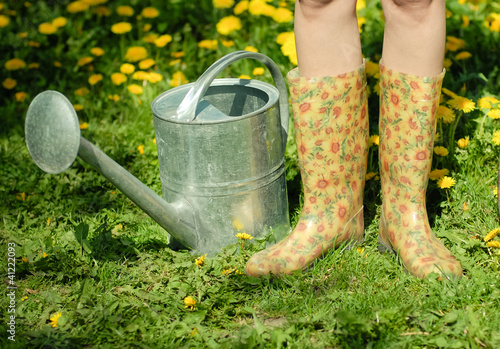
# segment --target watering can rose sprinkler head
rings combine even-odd
[[[77,114],[70,101],[61,93],[49,90],[41,93],[35,97],[28,109],[25,124],[25,137],[28,150],[36,165],[45,172],[52,174],[58,174],[69,168],[78,156],[93,167],[111,182],[158,223],[169,232],[184,246],[193,248],[197,247],[199,224],[189,205],[179,202],[171,205],[141,182],[81,135]]]
[[[275,242],[289,232],[289,224],[284,159],[288,127],[288,100],[285,82],[278,67],[269,57],[254,52],[238,51],[225,56],[213,64],[196,82],[171,89],[158,96],[151,105],[153,111],[163,198],[143,184],[81,135],[77,115],[69,100],[57,91],[45,91],[34,98],[27,112],[25,130],[28,149],[36,164],[46,172],[56,174],[66,170],[78,156],[92,166],[170,233],[175,244],[181,245],[201,254],[218,252],[223,247],[235,241],[234,219],[242,219],[246,232],[256,237],[274,231]],[[277,87],[257,80],[215,79],[220,72],[233,62],[245,58],[257,59],[268,67]]]

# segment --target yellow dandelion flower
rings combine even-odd
[[[147,7],[143,9],[141,13],[143,17],[148,18],[154,18],[158,17],[160,13],[159,12],[156,8],[152,7]]]
[[[206,39],[208,40],[203,40],[198,43],[198,47],[207,49],[212,50],[216,50],[218,46],[218,41],[216,40],[210,40]]]
[[[281,47],[281,52],[282,52],[284,56],[288,57],[291,63],[295,65],[298,65],[295,40],[294,36],[290,36],[286,41]]]
[[[369,147],[373,145],[377,145],[378,147],[379,143],[379,135],[373,135],[369,137],[368,144]]]
[[[90,125],[86,122],[84,122],[80,124],[80,129],[83,130],[87,129],[89,126]]]
[[[84,106],[80,104],[74,104],[73,107],[77,112],[83,110],[84,108]]]
[[[68,4],[66,8],[68,12],[72,13],[76,13],[85,11],[89,8],[89,4],[86,3],[82,1],[75,1]]]
[[[374,176],[377,176],[377,173],[375,172],[368,172],[367,174],[366,172],[365,179],[366,181],[370,180],[376,177]]]
[[[237,17],[231,15],[223,18],[216,24],[216,28],[218,33],[222,35],[228,35],[235,31],[239,30],[243,27],[242,26],[241,20]]]
[[[241,1],[234,7],[233,12],[235,15],[239,15],[248,10],[249,2],[248,0],[244,0],[242,1]]]
[[[197,329],[198,328],[192,328],[194,329],[190,332],[190,336],[195,336],[199,333]]]
[[[100,56],[104,55],[105,52],[102,48],[98,47],[92,47],[94,48],[90,49],[91,54],[92,54],[96,56]]]
[[[469,208],[467,202],[463,202],[463,203],[462,207],[463,211],[469,211]]]
[[[38,63],[30,63],[28,66],[29,69],[38,69],[40,66],[40,64]]]
[[[249,2],[248,9],[249,13],[255,16],[263,15],[271,17],[276,9],[272,6],[268,4],[267,4],[265,0],[252,0]]]
[[[26,200],[26,196],[25,192],[21,192],[23,193],[19,193],[16,195],[16,199],[20,201],[24,201]]]
[[[488,113],[486,115],[491,118],[494,119],[500,119],[500,109],[495,108],[488,111]]]
[[[469,58],[473,56],[472,55],[471,53],[466,51],[463,51],[459,53],[455,56],[456,61],[457,60],[464,60]]]
[[[116,85],[120,85],[128,80],[125,74],[121,73],[113,73],[111,76],[112,83]]]
[[[443,67],[448,70],[450,69],[450,68],[453,64],[452,60],[449,58],[445,58],[443,62]]]
[[[28,263],[28,261],[27,257],[22,257],[22,261],[25,263]]]
[[[48,35],[54,34],[57,30],[58,28],[54,25],[52,23],[44,22],[46,23],[42,23],[38,26],[38,30],[41,34]]]
[[[461,16],[462,20],[462,28],[466,28],[469,27],[470,23],[470,18],[468,16],[464,15]]]
[[[130,62],[137,62],[147,58],[148,54],[147,49],[141,46],[134,46],[128,48],[127,51],[125,55],[125,59]]]
[[[26,67],[26,63],[21,59],[15,58],[13,59],[11,59],[4,63],[4,65],[5,69],[11,71],[16,70],[23,69]]]
[[[9,90],[14,88],[17,84],[17,81],[11,78],[7,78],[3,81],[2,85],[4,88]]]
[[[162,35],[155,40],[154,43],[157,47],[165,47],[168,43],[172,41],[172,36],[167,34],[163,35]]]
[[[78,96],[82,96],[86,95],[91,92],[86,87],[82,87],[78,89],[73,93]]]
[[[118,94],[114,94],[112,95],[108,95],[108,99],[113,101],[116,102],[120,100],[120,96]]]
[[[6,27],[10,22],[10,18],[4,15],[0,14],[0,28]]]
[[[436,146],[434,149],[434,153],[439,156],[447,156],[449,153],[448,149],[442,146]]]
[[[478,100],[478,108],[484,109],[488,109],[493,107],[494,104],[496,104],[500,103],[500,100],[494,97],[488,96],[487,97],[483,97]]]
[[[275,10],[272,16],[273,20],[278,23],[287,23],[292,21],[294,17],[293,12],[286,8],[282,8],[280,7]]]
[[[293,32],[282,32],[277,36],[276,41],[279,45],[283,45],[289,40],[295,40]]]
[[[93,57],[91,57],[85,56],[87,57],[83,57],[78,60],[77,65],[78,66],[83,66],[93,61]]]
[[[242,240],[250,240],[254,238],[249,234],[245,233],[237,233],[239,234],[234,235],[238,238]]]
[[[124,6],[118,6],[116,9],[116,13],[121,16],[124,16],[129,17],[134,15],[134,9],[130,6],[126,6],[126,5]]]
[[[366,249],[360,246],[358,247],[357,247],[356,251],[362,255],[363,257],[364,255],[364,251]]]
[[[116,34],[123,34],[131,31],[132,30],[132,26],[131,23],[125,22],[118,22],[120,23],[113,24],[111,27],[111,31]]]
[[[491,31],[494,32],[499,32],[500,30],[500,13],[490,13],[486,18],[484,22],[485,26]]]
[[[488,241],[486,245],[487,247],[500,248],[500,241]]]
[[[258,49],[252,46],[247,46],[243,49],[246,51],[253,52],[258,52]]]
[[[433,169],[429,174],[429,178],[432,180],[437,180],[449,174],[449,170],[447,169]]]
[[[215,8],[222,9],[229,8],[233,6],[234,4],[234,0],[213,0],[213,4]]]
[[[15,98],[17,102],[24,102],[26,100],[27,96],[28,96],[26,92],[20,91],[22,92],[18,92],[15,94]]]
[[[250,76],[243,74],[238,77],[240,79],[251,80],[252,78]]]
[[[94,74],[89,77],[88,81],[90,85],[94,85],[101,81],[103,78],[102,74]]]
[[[203,265],[205,258],[207,254],[205,254],[199,257],[195,260],[195,264],[199,267],[201,267]]]
[[[188,296],[184,298],[184,300],[185,308],[189,308],[190,310],[194,310],[196,303],[196,302],[194,298],[190,296]]]
[[[265,73],[265,69],[262,67],[256,67],[255,69],[254,67],[252,74],[255,76],[260,76],[264,74]]]
[[[179,52],[175,52],[171,53],[171,56],[174,58],[181,58],[185,56],[185,52],[183,51],[177,51]]]
[[[42,257],[45,258],[49,256],[47,253],[43,252],[42,253]]]
[[[138,151],[141,155],[144,154],[144,145],[139,145],[137,148]]]
[[[458,97],[458,95],[450,90],[446,88],[443,87],[442,90],[443,93],[452,98]]]
[[[28,299],[30,297],[26,296],[24,297],[23,298],[22,296],[21,301],[24,301]]]
[[[462,138],[457,141],[459,147],[463,149],[467,147],[469,143],[469,137],[464,137],[466,138]]]
[[[493,134],[492,142],[496,145],[500,145],[500,129],[499,131],[495,131]]]
[[[68,22],[66,18],[61,16],[62,17],[58,17],[53,20],[52,20],[51,24],[58,28],[64,27],[67,23]]]
[[[139,64],[138,64],[140,69],[147,69],[151,67],[156,64],[156,61],[150,58],[148,59],[146,59],[139,62]]]
[[[377,79],[380,78],[380,68],[378,63],[375,63],[370,61],[366,61],[366,74],[369,76],[377,78]]]
[[[170,86],[172,87],[176,87],[185,84],[189,82],[186,78],[183,72],[178,71],[178,72],[173,73],[172,77],[170,81]]]
[[[35,41],[29,41],[28,44],[29,46],[34,47],[40,47],[40,43],[39,43]],[[56,65],[56,62],[54,62],[54,65]]]
[[[149,76],[149,74],[147,72],[143,71],[136,71],[132,76],[133,79],[136,80],[140,80],[145,81],[143,80],[148,80]]]
[[[149,82],[154,84],[155,83],[159,82],[163,80],[163,76],[161,74],[154,72],[150,72],[147,79]]]
[[[230,40],[222,40],[221,42],[223,46],[224,46],[228,48],[234,46],[234,41]]]
[[[452,177],[444,176],[443,178],[439,179],[437,183],[438,187],[442,189],[449,188],[450,188],[456,184],[456,182]]]
[[[447,36],[446,44],[446,48],[448,51],[452,51],[454,52],[459,50],[465,48],[466,43],[465,40],[461,39],[451,36]]]
[[[494,196],[498,196],[498,188],[496,185],[495,188],[494,187],[493,192]]]
[[[140,86],[136,84],[132,84],[127,87],[128,91],[136,95],[142,94],[143,92],[143,88]]]
[[[366,25],[366,18],[364,17],[358,16],[357,19],[358,25],[358,29],[360,33],[362,32],[362,28],[365,23]]]
[[[475,109],[475,102],[467,98],[459,96],[456,96],[447,102],[449,106],[451,106],[453,109],[461,111],[465,113],[469,113]]]
[[[125,63],[120,66],[120,72],[124,74],[130,75],[130,74],[134,73],[135,69],[135,66],[129,63]]]
[[[110,16],[111,14],[111,12],[107,7],[103,6],[99,6],[93,10],[93,13],[97,15],[98,16]]]
[[[158,39],[159,35],[155,33],[150,33],[143,37],[143,40],[148,43],[154,44],[156,39]]]
[[[449,108],[443,105],[438,106],[437,115],[438,120],[441,119],[445,124],[449,124],[453,122],[455,119],[455,115],[453,111]]]
[[[63,315],[59,312],[55,312],[57,313],[51,315],[49,319],[50,319],[51,326],[55,328],[56,326],[57,328],[59,318]]]
[[[500,232],[500,228],[496,228],[492,230],[484,237],[484,241],[487,242],[491,240],[497,236]]]

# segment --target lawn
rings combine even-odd
[[[500,348],[500,236],[490,237],[500,230],[497,193],[498,163],[500,152],[500,4],[490,0],[447,0],[446,75],[438,117],[436,142],[427,202],[432,229],[463,265],[463,278],[441,283],[434,274],[422,281],[407,274],[394,255],[378,252],[377,239],[381,199],[378,169],[378,63],[382,49],[383,17],[379,1],[358,0],[358,16],[370,90],[369,105],[371,143],[365,194],[365,241],[359,248],[330,251],[307,270],[277,277],[253,278],[242,273],[247,258],[264,247],[269,236],[244,240],[235,236],[221,252],[207,257],[170,248],[168,234],[108,181],[79,158],[68,170],[54,176],[39,170],[28,153],[24,137],[24,121],[29,104],[40,91],[56,90],[67,96],[77,112],[82,135],[160,195],[161,185],[151,103],[161,92],[196,80],[216,59],[236,50],[258,51],[274,60],[284,75],[296,66],[292,1],[224,1],[52,0],[27,2],[0,1],[0,195],[0,249],[4,282],[1,303],[0,344],[1,348],[256,348]],[[293,133],[290,129],[285,155],[289,206],[292,226],[301,212],[301,186]],[[234,63],[219,76],[261,80],[273,84],[272,76],[258,61],[245,60]]]

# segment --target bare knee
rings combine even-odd
[[[339,17],[353,15],[351,16],[355,16],[356,12],[356,0],[298,0],[297,6],[298,6],[300,11],[303,16],[312,18],[322,16]]]
[[[441,9],[444,5],[445,0],[381,0],[382,5],[386,21],[396,21],[405,22],[409,24],[408,21],[413,22],[413,21],[420,22],[424,21],[436,15],[436,11],[440,13]]]
[[[396,7],[403,10],[408,9],[408,10],[415,9],[421,9],[429,7],[432,2],[432,0],[390,0],[387,2],[390,2]]]

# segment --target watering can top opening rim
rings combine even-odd
[[[232,86],[242,86],[257,89],[268,95],[269,100],[263,106],[250,113],[239,116],[228,116],[227,119],[219,120],[208,120],[198,121],[196,118],[191,121],[184,121],[164,115],[158,112],[158,104],[165,103],[163,99],[174,94],[180,94],[179,99],[179,103],[188,92],[195,82],[170,89],[164,92],[154,99],[151,105],[153,116],[164,121],[180,124],[199,125],[212,124],[229,123],[252,117],[256,115],[261,114],[268,110],[274,106],[279,107],[278,101],[279,99],[279,92],[277,88],[263,81],[251,79],[252,80],[235,78],[223,78],[213,80],[209,87]],[[172,105],[171,108],[176,111],[179,106],[178,105]]]

